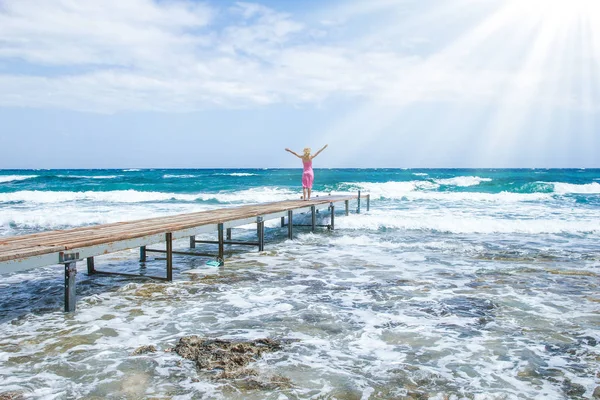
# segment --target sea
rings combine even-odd
[[[297,226],[292,241],[278,219],[266,222],[266,249],[230,247],[223,267],[207,266],[208,257],[174,256],[174,282],[115,276],[88,276],[83,262],[77,268],[77,312],[63,313],[63,266],[57,265],[0,275],[0,392],[28,399],[449,399],[589,399],[600,394],[600,169],[315,169],[314,196],[370,193],[370,211],[364,201],[359,215],[354,201],[348,217],[339,206],[333,230]],[[2,237],[301,198],[301,169],[131,169],[99,170],[0,170],[0,242]],[[250,364],[247,376],[225,377],[216,370],[204,370],[171,350],[181,338],[192,334],[202,338],[241,341],[268,338],[284,343],[279,350],[263,354]],[[165,260],[155,253],[140,267],[138,248],[95,258],[96,270],[164,275]],[[255,224],[233,229],[233,239],[256,240]],[[189,249],[189,239],[175,242],[175,249]],[[156,352],[135,353],[140,346],[155,346]],[[216,240],[216,232],[199,235],[199,239]],[[310,220],[310,216],[297,215],[297,224]],[[214,247],[198,245],[198,250],[215,251]],[[327,211],[318,216],[328,222]]]

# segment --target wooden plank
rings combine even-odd
[[[16,260],[16,259],[24,257],[30,257],[35,256],[57,252],[66,250],[66,246],[38,246],[28,249],[25,251],[21,249],[4,253],[4,252],[0,253],[0,261]]]
[[[69,234],[72,232],[84,231],[93,230],[102,227],[115,226],[124,225],[130,223],[127,221],[122,222],[114,223],[109,224],[96,225],[81,227],[65,230],[58,230],[41,232],[33,234],[25,235],[14,236],[4,237],[0,238],[0,245],[18,242],[21,241],[34,239],[39,237],[44,238],[54,236],[58,236],[64,234]]]
[[[95,226],[95,228],[90,230],[85,230],[75,229],[67,231],[58,231],[46,232],[49,234],[41,236],[36,233],[34,240],[28,240],[30,235],[21,236],[21,241],[16,244],[16,246],[25,247],[48,244],[50,242],[58,242],[64,239],[70,239],[80,237],[100,237],[115,233],[123,232],[125,230],[135,230],[145,226],[152,226],[156,227],[161,226],[167,226],[172,221],[168,218],[163,217],[161,223],[154,222],[154,224],[148,223],[144,220],[133,221],[127,222],[116,227],[111,225],[107,228],[106,226],[102,225]],[[11,242],[6,244],[0,245],[0,252],[8,246],[10,248],[16,248],[14,244]],[[60,232],[60,235],[54,235],[49,233]],[[140,223],[144,221],[144,225]]]
[[[14,236],[0,239],[0,245],[22,242],[27,242],[26,245],[34,245],[38,243],[33,239],[45,240],[50,238],[55,239],[59,239],[63,237],[68,237],[77,233],[84,234],[97,234],[99,231],[103,233],[106,229],[119,230],[123,228],[129,228],[133,226],[149,224],[158,224],[179,218],[182,219],[192,219],[199,216],[212,214],[211,210],[188,214],[179,214],[175,216],[158,217],[147,219],[114,223],[76,228],[67,230],[62,230],[43,232],[28,235]]]

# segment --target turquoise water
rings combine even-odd
[[[300,196],[300,170],[289,169],[199,170],[148,170],[126,169],[121,170],[5,170],[0,172],[0,206],[3,212],[0,222],[0,234],[15,234],[126,219],[143,218],[155,213],[161,214],[217,206],[281,200]],[[575,204],[578,210],[596,212],[600,202],[600,170],[563,169],[551,170],[497,170],[493,169],[469,170],[338,169],[317,170],[314,190],[320,194],[354,192],[358,190],[368,191],[381,200],[384,208],[404,207],[408,204],[428,202],[432,208],[459,207],[464,214],[471,211],[463,202],[482,201],[521,205],[503,215],[495,214],[494,218],[511,220],[511,213],[520,209],[526,214],[529,207],[536,203],[560,211]],[[108,211],[108,215],[97,215],[97,210]],[[59,211],[54,208],[60,208],[59,212],[48,214],[43,210]]]
[[[0,170],[0,193],[12,193],[22,191],[93,191],[136,190],[147,192],[193,193],[244,190],[249,188],[272,187],[294,190],[300,181],[301,169],[194,169],[168,170],[154,169],[127,169],[123,170]],[[315,190],[327,191],[346,190],[349,186],[354,189],[357,183],[366,182],[374,183],[397,182],[430,182],[439,184],[438,191],[445,191],[499,193],[504,191],[519,193],[553,192],[553,185],[558,184],[585,185],[576,191],[591,194],[598,194],[596,190],[600,184],[600,169],[478,169],[316,169]],[[461,182],[460,177],[467,178]],[[474,177],[478,179],[470,181]]]
[[[311,233],[298,227],[294,241],[287,241],[278,220],[267,224],[265,253],[234,248],[224,268],[206,267],[206,259],[182,256],[175,259],[175,281],[171,284],[112,277],[87,277],[82,266],[78,275],[78,313],[62,314],[62,274],[60,265],[0,276],[0,391],[19,391],[31,398],[311,398],[352,399],[368,398],[537,399],[589,398],[600,382],[597,372],[600,335],[600,170],[402,169],[315,169],[315,196],[361,191],[371,194],[371,212],[336,218],[336,230]],[[0,170],[0,236],[20,234],[213,209],[253,203],[300,198],[301,169],[165,170]],[[299,339],[280,352],[267,355],[254,366],[262,377],[278,373],[290,379],[293,387],[250,389],[236,382],[218,380],[170,352],[131,357],[134,348],[148,343],[165,350],[186,334],[226,338],[248,339],[266,337]],[[134,272],[140,269],[135,249],[97,258],[98,269]],[[234,238],[253,239],[256,228],[248,226],[234,230]],[[151,259],[146,267],[149,273],[164,273],[164,260]]]

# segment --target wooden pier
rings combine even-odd
[[[225,208],[194,213],[84,227],[66,230],[51,231],[27,235],[0,238],[0,274],[59,264],[64,265],[65,277],[65,311],[74,311],[76,307],[75,284],[76,262],[86,260],[88,274],[108,274],[134,276],[140,275],[95,270],[94,257],[134,248],[140,248],[140,262],[144,264],[148,253],[164,253],[166,260],[166,276],[149,278],[172,281],[173,261],[173,254],[213,257],[219,265],[223,265],[225,256],[224,246],[229,244],[255,246],[260,251],[264,250],[264,221],[281,218],[281,227],[287,226],[287,238],[293,239],[293,213],[311,213],[311,223],[307,225],[314,231],[317,226],[317,213],[323,209],[329,211],[329,222],[326,226],[330,229],[334,229],[335,221],[336,204],[343,204],[345,216],[349,214],[351,201],[356,203],[356,212],[360,213],[362,199],[366,200],[366,209],[369,210],[370,195],[361,195],[360,190],[357,195],[316,197],[309,201],[293,200]],[[257,241],[237,241],[232,239],[232,227],[256,223],[257,229]],[[173,251],[173,240],[187,238],[190,239],[188,251]],[[216,253],[202,253],[194,250],[197,243],[212,244],[217,245]],[[217,232],[217,237],[215,241],[196,240],[196,235],[208,232]],[[146,247],[162,242],[166,243],[166,250],[152,249]]]

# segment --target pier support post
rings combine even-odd
[[[358,193],[357,204],[357,213],[360,214],[361,200],[361,192],[359,189]]]
[[[226,236],[227,240],[231,240],[232,238],[232,228],[227,228],[226,231]]]
[[[258,250],[260,251],[264,251],[264,222],[263,217],[257,217],[257,226],[258,246]]]
[[[334,230],[335,211],[335,207],[333,203],[330,203],[330,209],[331,213],[330,218],[330,229],[333,230]]]
[[[167,265],[166,278],[167,281],[172,281],[173,277],[173,250],[172,245],[173,247],[172,238],[172,234],[173,233],[169,232],[165,234],[166,242],[166,261]]]
[[[88,257],[87,260],[87,273],[88,275],[92,275],[96,273],[94,262],[94,257]]]
[[[190,236],[190,243],[189,247],[191,248],[195,248],[196,247],[196,243],[195,236]]]
[[[288,239],[292,240],[293,238],[293,212],[292,210],[288,210]]]
[[[349,214],[349,200],[345,200],[345,215],[348,216]]]
[[[140,249],[140,260],[138,260],[142,263],[145,263],[147,259],[146,250],[146,246],[141,246]]]
[[[366,206],[366,210],[369,211],[370,209],[370,194],[367,194],[366,199],[367,199]]]
[[[76,307],[76,276],[77,272],[76,265],[76,261],[72,261],[64,264],[65,272],[64,297],[64,312],[71,312],[75,311]]]
[[[314,205],[312,205],[311,208],[311,226],[312,232],[315,232],[316,224],[316,209]]]
[[[281,227],[284,227],[285,225],[285,217],[281,217]]]
[[[224,256],[224,228],[223,223],[219,223],[218,226],[218,259],[219,263],[223,264]]]

